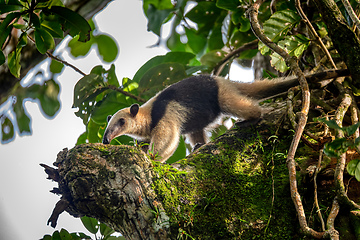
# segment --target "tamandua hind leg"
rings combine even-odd
[[[175,126],[171,126],[170,124],[160,124],[155,128],[153,129],[152,134],[152,138],[150,142],[149,151],[150,151],[154,154],[157,154],[156,153],[162,158],[157,161],[163,162],[162,163],[166,161],[175,151],[179,143],[180,133],[180,129]]]
[[[200,147],[207,142],[206,141],[205,133],[204,129],[200,129],[202,130],[196,131],[186,135],[189,140],[190,143],[193,148],[192,150],[194,151]]]

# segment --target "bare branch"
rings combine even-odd
[[[307,115],[309,110],[310,102],[310,93],[308,85],[304,75],[297,63],[297,59],[290,56],[285,50],[281,48],[271,41],[268,37],[264,35],[257,18],[259,8],[262,2],[261,0],[257,0],[252,6],[249,10],[249,16],[252,29],[254,33],[264,44],[284,58],[285,62],[288,64],[299,80],[302,91],[302,109],[299,115],[299,122],[297,125],[294,137],[290,147],[287,159],[287,164],[289,172],[290,184],[291,196],[298,214],[299,224],[300,222],[301,229],[305,234],[317,238],[322,238],[324,232],[317,232],[312,229],[308,227],[306,219],[305,213],[300,195],[297,189],[296,168],[295,160],[294,159],[295,153],[307,121]]]

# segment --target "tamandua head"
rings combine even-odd
[[[103,136],[103,144],[109,144],[113,138],[123,135],[128,134],[134,133],[133,132],[136,127],[136,116],[138,113],[139,109],[139,105],[138,104],[134,104],[130,106],[132,107],[122,109],[117,112],[112,116],[111,115],[107,117],[108,124]]]

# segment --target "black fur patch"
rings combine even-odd
[[[220,108],[218,100],[218,88],[216,80],[209,76],[200,75],[198,76],[194,76],[183,80],[168,87],[159,94],[153,104],[151,115],[152,119],[151,128],[152,130],[164,116],[169,102],[174,101],[178,102],[182,106],[186,108],[187,112],[182,111],[182,109],[178,110],[181,116],[185,121],[182,127],[182,134],[193,132],[204,128],[218,117],[220,113]],[[174,114],[175,115],[166,116],[169,118],[179,116]]]

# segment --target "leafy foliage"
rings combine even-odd
[[[122,236],[111,236],[115,231],[104,224],[98,222],[96,219],[85,216],[80,219],[81,220],[85,228],[91,233],[95,235],[94,239],[105,240],[121,240],[126,239]],[[59,233],[59,231],[53,231],[55,232],[51,235],[44,235],[42,239],[40,240],[81,240],[92,239],[91,237],[83,233],[70,233],[66,230],[65,229],[61,229]],[[100,229],[100,237],[97,237],[97,233],[99,232]]]
[[[338,137],[331,142],[326,144],[325,145],[324,149],[324,153],[330,157],[334,157],[336,158],[340,157],[340,155],[346,152],[349,148],[353,148],[358,147],[360,146],[360,137],[359,137],[355,139],[351,138],[351,137],[359,127],[360,126],[360,122],[357,123],[349,126],[344,127],[340,127],[336,122],[335,120],[328,120],[321,118],[317,119],[317,120],[326,124],[330,128],[339,131],[343,131],[345,135],[345,137],[341,137],[341,138]]]
[[[64,38],[65,32],[74,38],[69,42],[74,56],[78,56],[84,52],[75,51],[85,44],[89,50],[92,45],[96,44],[100,55],[105,62],[111,62],[115,60],[118,53],[118,46],[110,36],[103,34],[93,35],[93,31],[96,25],[91,21],[89,23],[77,13],[69,9],[65,8],[61,1],[57,0],[40,1],[0,0],[0,13],[6,16],[0,23],[0,65],[6,64],[13,77],[20,78],[22,51],[28,44],[29,40],[34,42],[37,49],[41,54],[47,53],[47,51],[55,48],[55,38]],[[52,60],[50,67],[51,75],[49,78],[45,79],[43,72],[39,70],[34,78],[38,79],[43,77],[42,84],[30,84],[26,86],[22,84],[18,83],[14,86],[10,96],[0,99],[0,114],[2,134],[1,142],[6,143],[13,140],[17,131],[21,135],[26,135],[31,134],[31,123],[29,115],[24,107],[24,103],[29,100],[35,101],[39,103],[44,116],[51,118],[55,116],[60,107],[59,96],[59,86],[54,77],[61,72],[64,66],[62,63]],[[3,50],[8,45],[11,38],[17,40],[17,45],[6,54]],[[19,36],[13,35],[14,30],[19,31]]]

